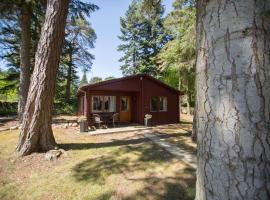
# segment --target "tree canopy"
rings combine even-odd
[[[121,67],[122,73],[126,75],[141,73],[151,74],[149,75],[157,76],[158,73],[157,66],[154,59],[155,57],[167,42],[169,41],[170,37],[166,32],[163,24],[164,20],[163,16],[164,12],[164,7],[160,1],[156,0],[150,3],[146,0],[133,0],[126,13],[125,12],[125,16],[120,18],[121,30],[121,34],[118,38],[123,42],[118,47],[118,51],[123,52],[123,56],[119,61],[123,63]]]

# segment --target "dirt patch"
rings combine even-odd
[[[19,125],[18,120],[14,117],[0,117],[0,131],[3,131],[9,129],[11,127],[17,126]]]
[[[12,158],[8,161],[14,165],[10,167],[14,169],[8,173],[10,173],[10,177],[12,180],[16,180],[18,183],[23,184],[28,182],[29,181],[29,177],[35,173],[46,173],[50,171],[50,169],[51,169],[57,166],[61,165],[61,164],[65,158],[66,157],[62,156],[55,160],[49,161],[45,159],[45,153],[34,153],[30,155],[25,157],[17,157],[15,156]]]

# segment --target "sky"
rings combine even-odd
[[[98,76],[104,78],[110,76],[121,77],[122,75],[120,68],[121,63],[117,61],[121,58],[122,53],[117,51],[117,47],[121,42],[117,36],[120,35],[120,17],[123,17],[131,1],[132,0],[92,0],[92,2],[99,6],[100,9],[92,14],[90,21],[97,34],[97,40],[95,44],[95,48],[90,51],[95,55],[95,60],[93,61],[92,70],[87,73],[88,80],[94,76]],[[163,0],[163,4],[165,5],[166,9],[165,14],[171,11],[172,5],[173,0]],[[80,74],[81,77],[81,71]]]
[[[117,78],[122,76],[120,68],[121,63],[117,61],[124,55],[116,50],[118,46],[121,42],[117,36],[120,35],[120,17],[124,17],[125,13],[127,10],[131,0],[91,0],[91,2],[99,6],[100,9],[93,13],[89,20],[96,32],[97,38],[95,45],[95,48],[90,51],[95,57],[92,67],[91,71],[87,73],[87,77],[89,81],[93,76],[96,76],[104,78],[109,76],[113,76]],[[166,9],[165,11],[165,15],[172,10],[172,4],[174,0],[163,0]],[[0,68],[5,69],[6,64],[2,61],[0,61]],[[82,72],[78,70],[78,74],[81,79]]]

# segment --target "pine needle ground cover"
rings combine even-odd
[[[4,200],[35,199],[41,200],[60,199],[73,199],[102,200],[113,199],[117,200],[121,199],[125,200],[138,199],[177,199],[188,200],[194,199],[195,189],[195,170],[186,164],[178,160],[162,149],[156,146],[137,132],[126,133],[97,136],[92,136],[76,134],[73,130],[58,128],[54,128],[54,134],[60,148],[66,149],[66,155],[62,155],[59,159],[51,161],[46,160],[43,153],[33,154],[29,156],[21,158],[17,158],[14,153],[15,146],[18,140],[18,130],[10,131],[0,132],[0,199]]]

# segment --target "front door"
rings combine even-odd
[[[130,97],[128,96],[122,96],[120,99],[120,122],[130,122],[131,120],[131,112]]]

